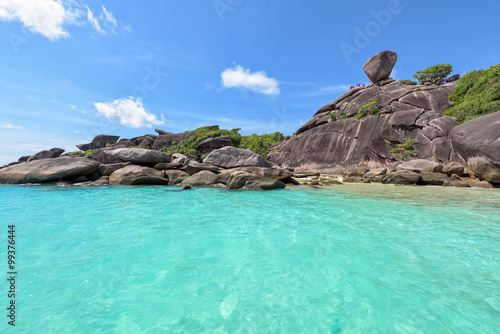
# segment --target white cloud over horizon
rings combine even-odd
[[[8,123],[0,123],[0,127],[8,129],[11,129],[24,130],[25,128],[21,126],[15,125]]]
[[[99,114],[111,120],[117,121],[122,125],[133,128],[139,128],[146,127],[151,128],[152,126],[164,124],[166,122],[162,119],[158,119],[156,115],[147,112],[144,107],[142,100],[139,98],[130,97],[128,98],[123,98],[117,99],[111,102],[98,102],[94,104]]]
[[[241,66],[235,64],[235,67],[226,69],[221,73],[222,85],[227,88],[238,88],[244,90],[249,90],[257,93],[261,93],[267,95],[280,95],[279,83],[276,79],[268,77],[265,71],[262,71],[251,73],[249,69],[245,69]]]
[[[86,22],[79,19],[87,19],[88,23],[99,33],[104,35],[108,30],[115,34],[118,24],[112,12],[101,5],[102,13],[97,16],[86,6],[86,12],[82,10],[80,5],[73,0],[0,0],[0,20],[7,21],[19,21],[26,27],[32,31],[40,34],[52,41],[71,36],[66,28],[69,25],[81,25]],[[127,30],[128,26],[123,29]]]

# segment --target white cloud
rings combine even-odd
[[[25,129],[24,127],[15,125],[8,123],[0,123],[0,127],[10,129],[16,129],[20,130]]]
[[[74,105],[69,105],[70,108],[74,109],[78,108]]]
[[[111,31],[114,33],[116,33],[116,29],[118,24],[112,12],[108,11],[103,5],[102,7],[103,12],[100,16],[101,21],[107,26],[110,26]]]
[[[75,23],[76,19],[81,15],[78,9],[74,9],[72,3],[67,1],[55,0],[0,0],[0,19],[8,21],[20,21],[31,30],[39,33],[51,40],[56,40],[62,37],[68,37],[69,33],[62,27],[66,24],[70,24]]]
[[[31,30],[40,34],[54,41],[65,37],[69,37],[69,33],[65,27],[69,25],[80,25],[85,23],[85,18],[96,31],[103,35],[110,31],[115,34],[118,24],[112,12],[101,6],[103,12],[96,17],[88,6],[81,7],[73,0],[0,0],[0,20],[9,21],[18,21]],[[130,26],[126,26],[123,31],[130,31]]]
[[[118,99],[112,102],[103,103],[99,102],[94,104],[99,114],[100,114],[111,120],[117,120],[122,125],[134,128],[148,127],[149,128],[155,125],[164,124],[164,120],[159,120],[154,114],[148,113],[145,109],[141,99],[130,97],[128,98],[124,98]]]
[[[245,69],[239,65],[235,65],[235,67],[226,69],[221,73],[222,83],[224,87],[231,88],[239,88],[245,90],[249,90],[267,95],[279,95],[280,93],[279,84],[277,80],[273,78],[269,78],[264,71],[250,73],[250,69]]]
[[[102,29],[98,20],[96,17],[94,17],[93,13],[88,6],[86,6],[87,10],[87,18],[95,30],[101,34],[105,34],[106,32]]]

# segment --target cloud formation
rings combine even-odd
[[[104,35],[108,32],[116,33],[118,23],[112,12],[101,6],[102,10],[101,14],[96,16],[87,5],[86,10],[82,10],[80,5],[73,0],[0,0],[0,20],[9,21],[18,21],[32,31],[40,34],[53,41],[57,40],[61,38],[69,37],[69,33],[65,27],[69,25],[80,25],[86,22],[79,19],[85,20],[99,33]],[[127,25],[124,30],[130,29]]]
[[[8,129],[16,129],[20,130],[24,129],[24,127],[15,125],[8,123],[0,123],[0,127]]]
[[[164,120],[159,120],[154,114],[146,112],[142,100],[139,98],[128,97],[130,98],[124,98],[118,99],[112,102],[108,102],[102,103],[103,102],[94,103],[98,113],[113,121],[117,121],[122,125],[133,128],[139,128],[146,127],[150,128],[155,125],[164,124]]]
[[[245,69],[239,65],[235,65],[235,67],[226,69],[221,73],[222,83],[223,86],[229,88],[238,88],[244,90],[249,90],[257,93],[261,93],[267,95],[279,95],[280,93],[279,84],[277,80],[273,78],[269,78],[265,72],[265,71],[250,73],[250,69]]]

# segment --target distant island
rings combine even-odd
[[[237,129],[225,130],[216,125],[179,133],[172,133],[157,129],[156,133],[128,139],[113,135],[98,135],[89,143],[77,145],[78,151],[67,153],[56,147],[27,156],[0,168],[0,184],[55,184],[67,186],[99,186],[111,184],[136,185],[181,185],[183,189],[200,186],[210,186],[231,189],[271,190],[283,188],[287,185],[319,186],[349,182],[374,182],[393,184],[493,188],[500,187],[500,65],[468,73],[462,76],[453,73],[451,64],[439,64],[417,72],[413,77],[418,81],[390,79],[390,75],[397,60],[397,54],[392,51],[383,51],[370,58],[363,66],[371,85],[354,87],[334,101],[322,107],[290,137],[277,132],[273,134],[242,136]]]

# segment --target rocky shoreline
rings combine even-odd
[[[170,155],[165,153],[199,134],[195,132],[173,133],[156,129],[157,135],[147,135],[129,139],[111,135],[98,135],[89,143],[76,145],[81,151],[63,154],[64,150],[56,147],[27,156],[0,168],[0,184],[55,184],[67,186],[142,185],[179,185],[184,189],[207,186],[230,189],[270,190],[283,188],[287,185],[306,185],[312,187],[353,182],[407,185],[427,185],[460,187],[495,188],[500,186],[500,111],[476,118],[461,124],[443,113],[451,106],[448,97],[458,85],[454,82],[438,85],[411,85],[388,78],[398,57],[393,51],[384,51],[370,58],[363,67],[372,85],[355,88],[318,110],[309,121],[299,128],[294,136],[288,137],[280,144],[273,146],[265,158],[250,150],[234,146],[231,137],[207,135],[194,146],[200,156],[176,153]]]

